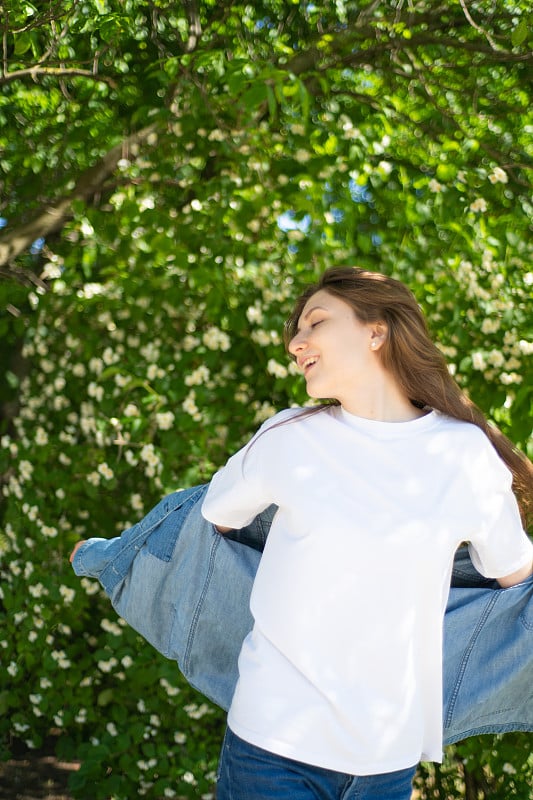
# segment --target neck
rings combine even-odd
[[[368,383],[343,397],[337,398],[347,412],[356,416],[372,420],[386,422],[407,422],[425,415],[428,411],[416,407],[410,401],[399,389],[395,382],[386,379],[372,383]]]

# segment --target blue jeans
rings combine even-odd
[[[217,779],[217,800],[317,800],[410,800],[412,792],[412,782],[417,766],[394,772],[365,776],[355,776],[314,766],[273,754],[240,739],[228,727],[223,744]]]

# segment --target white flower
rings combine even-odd
[[[39,426],[36,430],[34,440],[37,445],[42,446],[46,445],[48,442],[48,434],[43,428]]]
[[[160,352],[158,345],[154,342],[149,342],[140,349],[141,355],[145,358],[147,362],[156,362],[159,360]]]
[[[484,354],[478,351],[472,354],[472,363],[473,369],[479,371],[483,371],[486,367],[486,360]]]
[[[147,210],[151,210],[155,208],[155,201],[153,196],[149,196],[142,198],[139,204],[139,208],[140,212]]]
[[[214,326],[212,326],[204,333],[202,338],[203,342],[209,349],[225,351],[229,350],[231,344],[229,336],[218,328]]]
[[[121,659],[121,663],[126,670],[134,664],[132,657],[128,655],[126,655]]]
[[[198,720],[207,714],[213,713],[213,709],[206,703],[202,703],[199,705],[195,703],[191,703],[183,707],[190,718]]]
[[[141,459],[151,466],[157,466],[160,462],[159,457],[155,451],[154,445],[151,443],[147,443],[141,450],[140,455]]]
[[[98,466],[97,470],[99,474],[103,476],[106,480],[110,480],[114,477],[114,473],[112,469],[108,466],[105,461]]]
[[[109,722],[108,724],[107,722],[106,728],[107,732],[113,737],[117,736],[118,732],[116,726],[113,722]]]
[[[501,351],[494,349],[487,355],[487,361],[490,365],[496,367],[500,367],[504,365],[505,359]]]
[[[131,495],[130,500],[131,506],[133,510],[142,512],[144,508],[144,504],[141,496],[138,492]]]
[[[91,596],[99,592],[100,586],[97,581],[92,581],[86,578],[82,578],[80,582],[81,585],[87,595]]]
[[[487,209],[487,204],[484,198],[478,198],[472,202],[469,207],[472,212],[485,212]]]
[[[54,538],[58,535],[58,531],[56,527],[46,525],[42,525],[41,528],[41,533],[47,538]]]
[[[190,386],[200,385],[208,381],[210,377],[210,373],[208,368],[204,365],[200,365],[198,368],[188,375],[185,376],[184,381],[185,385]]]
[[[67,657],[63,650],[53,650],[51,653],[51,658],[57,662]]]
[[[13,661],[11,661],[7,668],[7,672],[13,677],[15,677],[16,676],[18,672],[18,668],[17,664]]]
[[[101,672],[110,673],[114,667],[119,663],[116,658],[112,657],[107,661],[100,660],[97,665]]]
[[[504,385],[521,384],[523,379],[522,376],[515,372],[509,373],[505,372],[500,375],[500,380]]]
[[[98,486],[100,484],[101,478],[98,472],[94,471],[87,475],[87,482],[94,486]]]
[[[500,182],[504,184],[508,182],[508,178],[507,174],[503,169],[499,167],[494,167],[492,174],[489,175],[489,181],[493,184]]]
[[[89,383],[87,391],[89,396],[95,399],[99,402],[102,400],[104,391],[103,387],[94,382]]]
[[[49,594],[41,582],[38,583],[29,586],[28,590],[30,595],[35,598],[38,599],[44,595]]]
[[[103,362],[100,358],[94,357],[89,360],[89,367],[90,371],[98,375],[102,372],[104,367]]]
[[[48,280],[56,279],[61,277],[62,273],[61,267],[56,264],[50,263],[52,262],[47,262],[44,266],[43,270],[40,277],[44,280],[50,279]]]
[[[294,156],[295,160],[299,162],[300,163],[305,163],[311,158],[310,153],[306,150],[305,150],[301,148],[295,152]]]
[[[497,318],[485,318],[482,323],[481,329],[483,334],[489,334],[494,333],[498,331],[500,327],[500,320]]]
[[[385,175],[389,175],[392,171],[393,167],[391,163],[386,161],[380,161],[378,165],[378,169],[384,173]]]
[[[183,402],[182,407],[185,412],[189,414],[198,422],[201,418],[200,413],[195,401],[196,397],[195,391],[191,390]]]
[[[267,366],[267,371],[274,376],[279,378],[283,378],[287,377],[288,373],[287,367],[283,365],[278,363],[275,359],[269,359]]]
[[[188,352],[193,351],[199,345],[200,341],[198,338],[193,336],[189,334],[185,336],[182,342],[182,349]]]
[[[436,193],[441,193],[443,190],[443,185],[436,180],[437,179],[433,179],[429,181],[428,187],[431,192]]]
[[[525,355],[529,355],[533,354],[533,343],[525,340],[521,340],[518,342],[518,346],[521,353]]]
[[[135,417],[139,416],[140,413],[138,407],[133,403],[129,403],[125,408],[123,414],[127,417]]]
[[[29,461],[25,460],[21,460],[19,463],[19,473],[22,480],[28,480],[31,478],[33,471],[33,465]]]
[[[120,388],[123,388],[128,385],[130,379],[128,376],[124,376],[120,374],[116,374],[114,377],[115,384]]]
[[[65,604],[70,604],[74,600],[75,594],[75,590],[70,587],[64,585],[60,585],[59,591],[64,600]]]
[[[171,685],[165,678],[160,678],[160,685],[165,689],[166,693],[170,696],[175,696],[180,694],[180,689]]]
[[[148,366],[146,374],[149,381],[153,381],[158,378],[164,378],[166,372],[156,364],[153,363]]]
[[[84,377],[86,374],[86,369],[84,364],[78,363],[79,364],[75,364],[72,368],[72,374],[76,377]]]
[[[159,430],[169,430],[172,428],[174,421],[174,414],[170,411],[166,412],[162,412],[156,413],[156,423]]]
[[[276,413],[276,409],[266,401],[258,406],[254,418],[254,422],[259,424],[265,421],[271,417]]]
[[[29,730],[30,725],[17,722],[14,722],[13,725],[14,729],[19,733],[23,733]]]
[[[122,635],[122,630],[120,626],[116,623],[110,621],[104,618],[100,623],[103,630],[116,636]]]

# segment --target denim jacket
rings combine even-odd
[[[237,678],[237,661],[243,639],[253,626],[248,597],[275,510],[271,506],[245,528],[222,537],[200,514],[207,485],[179,491],[167,496],[138,523],[113,539],[92,538],[78,548],[72,563],[76,575],[98,578],[117,613],[165,656],[175,661],[189,683],[218,705],[228,710]],[[501,589],[497,583],[482,577],[473,567],[466,548],[461,548],[456,556],[444,624],[444,744],[449,744],[476,734],[533,730],[533,577],[514,587]]]

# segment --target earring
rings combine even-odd
[[[374,340],[371,344],[371,348],[374,349],[377,345],[377,344]]]

